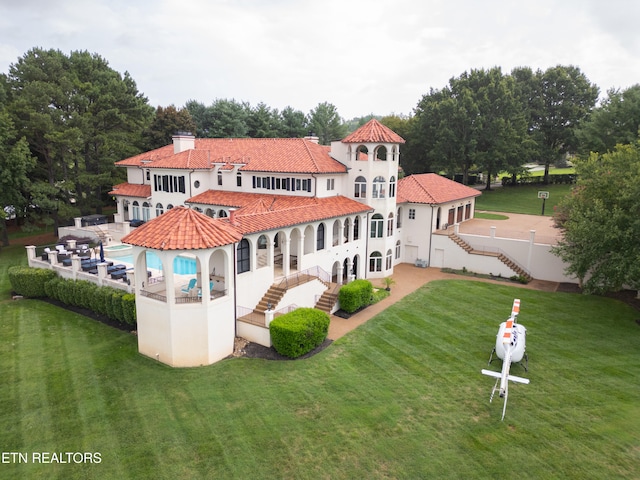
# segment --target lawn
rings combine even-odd
[[[515,187],[494,187],[491,191],[481,190],[482,195],[476,198],[476,202],[475,207],[477,211],[485,211],[515,213],[540,215],[542,211],[542,200],[538,198],[538,191],[549,191],[549,197],[545,203],[545,216],[552,216],[554,212],[554,206],[558,205],[562,198],[569,194],[573,185],[548,185],[544,186],[536,185],[524,185]]]
[[[7,281],[0,277],[0,374],[3,378],[0,393],[1,451],[7,452],[53,452],[99,452],[101,464],[0,464],[0,478],[152,478],[157,479],[244,478],[493,478],[515,475],[521,478],[640,478],[640,372],[638,312],[619,302],[598,297],[543,292],[463,280],[432,282],[309,359],[283,362],[241,358],[193,369],[173,369],[138,355],[135,337],[37,300],[9,301]],[[499,322],[508,316],[514,296],[522,299],[520,320],[528,329],[529,373],[514,365],[513,374],[530,377],[530,385],[512,384],[505,422],[501,422],[501,399],[488,402],[493,380],[480,374],[494,344]],[[17,261],[19,250],[5,249],[0,254],[0,276],[6,277],[6,266]],[[499,361],[489,367],[499,371]]]

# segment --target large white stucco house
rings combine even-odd
[[[355,278],[379,278],[393,275],[394,266],[402,262],[428,264],[434,232],[473,218],[477,191],[432,173],[398,178],[402,138],[374,119],[345,138],[324,147],[312,139],[198,139],[189,134],[175,135],[173,144],[117,162],[127,173],[127,182],[115,186],[112,192],[117,204],[116,222],[146,221],[122,239],[134,252],[139,352],[173,366],[208,365],[233,353],[235,335],[269,346],[268,322],[274,312],[291,306],[324,308],[328,312],[335,311],[337,287]],[[196,259],[197,271],[195,275],[178,275],[173,271],[176,257]],[[146,274],[148,257],[145,252],[155,253],[162,263],[162,275],[150,283]]]

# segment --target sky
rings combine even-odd
[[[633,0],[389,0],[0,0],[0,73],[8,73],[11,65],[33,48],[56,49],[68,55],[72,51],[84,50],[101,55],[115,71],[129,73],[152,106],[183,106],[191,99],[210,106],[216,99],[233,99],[280,110],[288,106],[307,113],[323,101],[333,104],[344,119],[370,115],[410,115],[424,94],[445,87],[449,80],[473,69],[501,67],[504,74],[519,66],[543,70],[558,65],[576,65],[600,90],[602,99],[610,88],[624,89],[640,82],[640,2]]]

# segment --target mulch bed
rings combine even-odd
[[[249,342],[243,347],[241,351],[234,355],[235,357],[258,358],[269,360],[298,360],[311,357],[328,347],[333,341],[329,339],[325,339],[323,343],[308,353],[294,359],[281,355],[272,347],[265,347],[255,343]]]

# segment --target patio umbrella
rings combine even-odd
[[[99,244],[100,261],[103,262],[105,261],[104,252],[103,244],[101,240]]]

